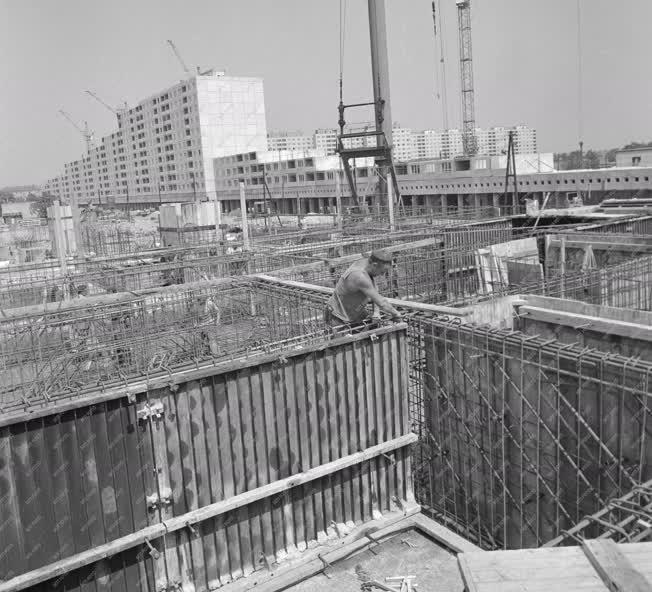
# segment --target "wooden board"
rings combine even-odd
[[[646,577],[637,571],[625,555],[621,553],[619,546],[613,540],[586,540],[582,542],[582,548],[584,552],[596,571],[610,590],[633,592],[652,592],[652,587]],[[652,559],[652,555],[648,555],[648,562]]]

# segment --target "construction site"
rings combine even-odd
[[[138,227],[128,213],[120,224],[75,201],[50,205],[46,225],[11,226],[0,238],[15,258],[0,268],[0,592],[24,590],[137,591],[358,590],[483,592],[529,590],[652,591],[652,211],[647,200],[619,196],[587,208],[548,202],[548,196],[528,206],[509,152],[499,204],[462,199],[441,209],[426,200],[412,207],[403,201],[392,158],[384,1],[368,0],[376,131],[347,132],[342,122],[338,141],[343,177],[357,207],[343,208],[339,184],[332,215],[281,217],[266,205],[263,217],[255,214],[252,197],[241,183],[239,209],[225,210],[219,200],[159,205],[156,225]],[[375,287],[401,315],[398,319],[370,313],[362,324],[327,325],[323,311],[344,273],[354,263],[380,250],[392,257],[388,271],[375,278]],[[458,0],[466,152],[474,154],[469,1]],[[351,160],[373,158],[378,180],[366,197],[358,195]],[[347,147],[343,140],[363,134],[376,138],[372,146]],[[340,119],[350,106],[340,102]]]

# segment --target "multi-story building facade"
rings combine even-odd
[[[100,143],[80,159],[66,164],[61,175],[47,182],[43,188],[59,199],[74,198],[83,203],[105,203],[113,199],[139,202],[180,201],[192,199],[215,190],[213,158],[267,148],[267,136],[264,101],[263,81],[259,78],[225,76],[221,73],[208,73],[189,78],[118,113],[118,130],[101,139]]]
[[[314,138],[315,149],[322,152],[326,155],[333,155],[337,153],[337,142],[338,130],[334,128],[323,128],[315,130]]]
[[[304,134],[298,131],[276,131],[269,132],[267,136],[268,150],[273,151],[307,151],[314,149],[314,140],[313,136]]]

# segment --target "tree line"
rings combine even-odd
[[[614,166],[616,162],[616,151],[624,149],[631,149],[652,147],[652,141],[648,142],[632,142],[620,148],[614,148],[606,150],[597,150],[589,149],[585,151],[581,159],[579,150],[561,153],[555,153],[555,168],[558,170],[567,170],[583,168],[604,168]]]

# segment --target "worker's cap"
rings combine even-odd
[[[390,253],[383,249],[378,249],[371,252],[370,259],[373,261],[383,263],[392,263],[392,257]]]

